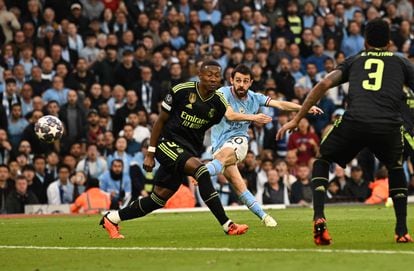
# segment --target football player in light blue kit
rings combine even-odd
[[[223,118],[220,123],[212,127],[212,134],[211,134],[213,153],[213,160],[206,165],[211,176],[217,175],[224,169],[223,173],[233,186],[241,202],[245,204],[252,212],[258,216],[267,227],[276,227],[277,223],[270,215],[266,214],[251,192],[247,188],[237,167],[237,162],[244,160],[248,150],[248,136],[247,132],[251,121],[242,121],[234,122]],[[222,93],[225,98],[234,112],[245,114],[256,114],[262,106],[272,107],[288,111],[296,111],[300,110],[301,106],[291,102],[272,100],[271,98],[259,93],[252,92],[249,88],[253,81],[251,71],[247,66],[240,64],[233,71],[230,78],[231,86],[222,87],[217,91]],[[322,110],[315,106],[310,109],[309,113],[316,114],[322,114]]]

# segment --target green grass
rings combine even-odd
[[[256,217],[247,211],[229,212],[230,217],[234,220],[249,224],[250,228],[248,234],[241,236],[226,236],[210,213],[153,214],[147,217],[122,223],[122,233],[127,237],[123,240],[110,240],[103,229],[97,226],[100,216],[50,217],[41,217],[12,219],[6,218],[0,220],[0,246],[74,247],[119,247],[119,250],[77,249],[66,250],[30,248],[0,248],[0,270],[189,270],[352,270],[411,270],[413,266],[413,255],[400,253],[388,254],[386,252],[401,252],[414,253],[414,244],[395,244],[393,240],[394,216],[392,208],[357,206],[328,207],[326,211],[329,221],[328,225],[334,241],[332,246],[320,248],[314,245],[312,239],[312,209],[302,209],[273,210],[269,212],[277,218],[279,225],[276,229],[265,228]],[[206,251],[199,248],[226,248],[237,249],[232,251]],[[414,207],[409,205],[409,218],[413,227]],[[171,250],[148,250],[143,247],[162,248],[170,248]],[[260,251],[242,251],[249,248],[268,249]],[[361,253],[367,250],[376,250],[376,253]],[[175,250],[171,248],[191,248],[188,250]],[[137,250],[124,250],[129,247]],[[362,250],[348,252],[343,250]]]

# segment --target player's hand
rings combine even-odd
[[[297,128],[299,121],[295,120],[297,119],[295,118],[293,119],[282,126],[279,130],[276,135],[276,140],[278,140],[282,139],[287,131],[291,131]]]
[[[272,118],[269,116],[265,114],[261,113],[254,115],[254,121],[261,124],[266,124],[272,121]]]
[[[152,172],[152,168],[153,169],[155,165],[154,154],[152,153],[147,153],[147,155],[146,155],[144,160],[143,167],[147,172]]]
[[[315,115],[319,115],[324,113],[323,110],[316,106],[312,106],[308,112],[309,113]]]
[[[198,186],[198,181],[195,179],[191,177],[192,178],[189,178],[191,183],[195,186]]]

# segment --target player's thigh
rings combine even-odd
[[[218,160],[220,161],[222,165],[226,166],[234,164],[237,162],[237,159],[233,148],[231,147],[223,147],[213,153],[213,158]]]
[[[225,166],[232,165],[243,160],[246,157],[248,149],[248,141],[246,137],[233,137],[224,143],[222,147],[213,154],[213,158],[220,160],[224,165]]]
[[[167,199],[171,197],[178,189],[181,184],[183,179],[187,177],[183,174],[179,174],[178,172],[171,171],[167,168],[161,164],[155,176],[154,181],[154,190],[157,194],[165,199]]]
[[[320,158],[321,158],[330,162],[335,162],[343,167],[354,158],[365,145],[365,137],[364,133],[356,130],[352,129],[352,123],[344,121],[338,124],[334,125],[328,133],[322,140],[320,148]]]
[[[163,141],[158,144],[156,155],[156,159],[160,162],[162,171],[160,173],[158,177],[156,174],[157,185],[171,189],[176,191],[186,176],[184,175],[191,175],[185,170],[187,161],[193,156],[178,144],[172,141]]]
[[[225,168],[224,173],[224,175],[226,178],[232,185],[235,190],[237,195],[241,194],[247,190],[247,186],[242,177],[236,164],[235,165],[231,165]]]
[[[388,134],[373,134],[369,144],[369,148],[376,156],[388,169],[392,169],[398,167],[402,167],[403,155],[403,150],[404,146],[403,135],[398,129]]]

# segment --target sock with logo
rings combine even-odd
[[[325,218],[324,211],[324,206],[327,188],[329,183],[329,178],[328,180],[329,172],[329,168],[330,164],[327,160],[318,159],[313,163],[312,182],[313,200],[314,214],[314,218],[315,222],[318,218]]]
[[[407,225],[406,221],[407,213],[407,197],[408,193],[406,179],[405,175],[402,168],[395,169],[389,170],[389,194],[392,199],[396,218],[396,224],[395,233],[400,236],[404,235],[404,234],[408,233]]]

